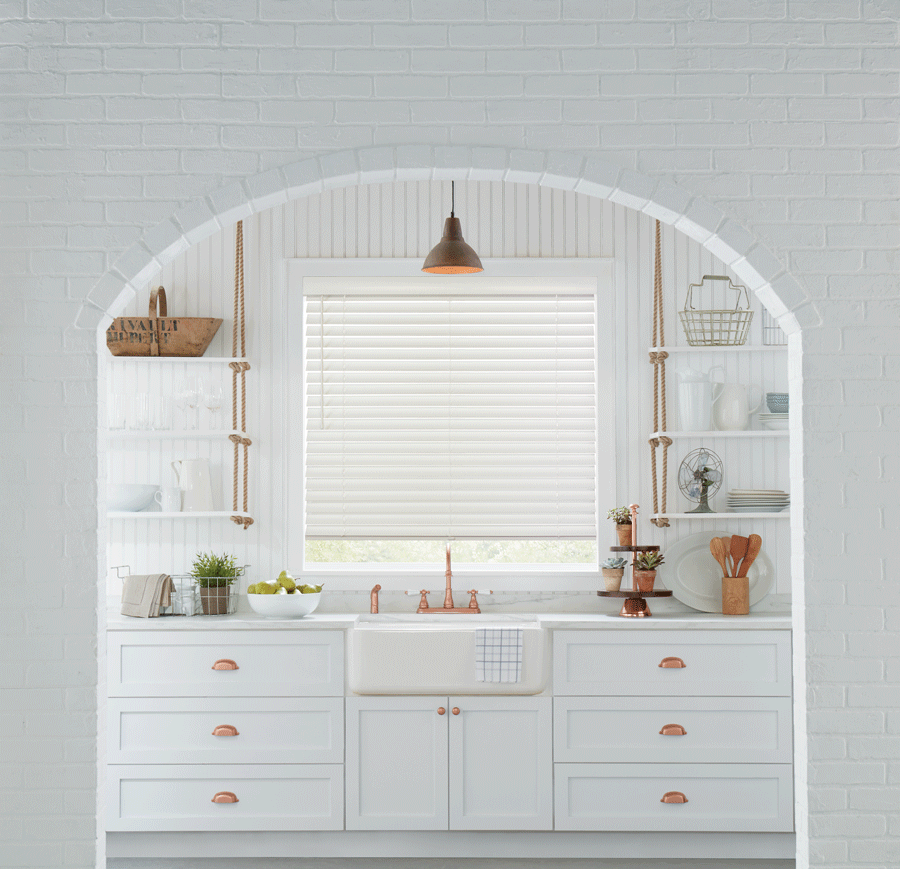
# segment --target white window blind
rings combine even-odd
[[[595,295],[581,292],[546,295],[507,293],[447,296],[373,293],[309,294],[305,296],[305,532],[307,538],[406,539],[595,538],[597,502],[597,364]]]

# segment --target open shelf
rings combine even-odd
[[[652,518],[657,519],[663,518],[672,519],[715,520],[727,519],[731,520],[760,519],[790,519],[790,511],[782,512],[746,512],[742,513],[730,512],[704,513],[676,513],[654,514]]]
[[[787,351],[787,345],[748,345],[707,346],[695,346],[684,345],[676,346],[654,347],[648,348],[648,352],[659,352],[664,351],[670,354],[675,353],[706,353],[729,352],[745,353],[754,352],[780,352]]]
[[[653,433],[651,437],[656,438],[667,436],[674,439],[683,438],[719,438],[748,439],[778,437],[789,437],[789,430],[744,430],[742,431],[670,431]]]
[[[236,516],[250,518],[250,514],[239,511],[230,511],[181,512],[143,511],[130,512],[114,511],[107,512],[107,519],[141,520],[188,519],[204,519]]]
[[[172,362],[190,364],[228,364],[232,362],[244,362],[249,364],[250,360],[244,357],[204,357],[154,356],[110,356],[109,360],[117,365],[130,362],[148,363]]]
[[[115,429],[106,431],[109,438],[128,440],[163,440],[167,439],[190,440],[219,439],[226,440],[231,434],[237,434],[246,439],[246,433],[232,430],[143,430]]]

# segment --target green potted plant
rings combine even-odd
[[[203,613],[209,615],[227,614],[231,611],[229,606],[230,600],[231,586],[243,570],[236,565],[235,556],[199,552],[195,558],[190,574],[199,587]]]
[[[630,510],[625,506],[614,508],[609,510],[606,518],[611,519],[615,522],[618,541],[618,546],[630,546],[632,541],[632,522]]]
[[[652,592],[658,567],[665,562],[661,553],[657,551],[645,551],[637,554],[633,562],[633,575],[637,590],[644,592]]]
[[[626,563],[626,559],[621,557],[610,557],[601,563],[601,571],[603,576],[605,588],[607,592],[619,591],[620,589]]]

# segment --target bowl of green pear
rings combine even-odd
[[[269,618],[301,618],[313,612],[317,607],[321,597],[322,585],[298,584],[288,572],[283,570],[275,582],[262,581],[248,586],[248,601],[251,607],[256,613]]]

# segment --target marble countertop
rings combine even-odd
[[[516,615],[533,615],[546,629],[589,630],[664,630],[679,629],[702,630],[789,630],[791,626],[790,612],[767,612],[750,613],[746,616],[727,616],[697,612],[658,613],[649,618],[624,618],[614,615],[599,613],[521,613]],[[122,616],[117,607],[109,607],[107,614],[107,630],[144,630],[209,631],[234,630],[342,630],[352,627],[358,613],[314,613],[299,619],[279,619],[267,618],[251,612],[220,616],[166,616],[149,619]],[[480,619],[490,621],[491,614],[480,616],[458,616],[476,623]]]

